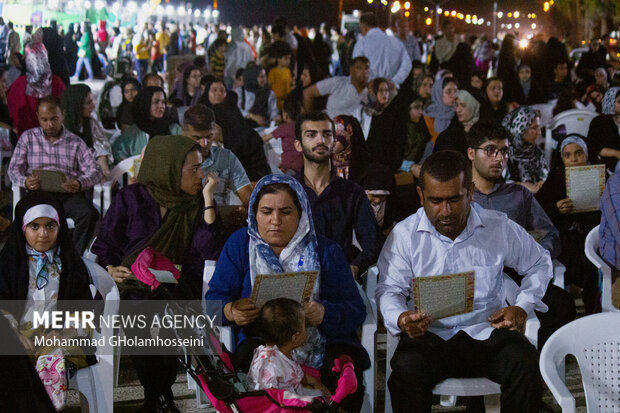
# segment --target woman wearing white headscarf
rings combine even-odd
[[[456,104],[455,115],[448,129],[439,134],[433,149],[433,153],[443,150],[454,150],[460,152],[465,156],[467,155],[467,134],[472,126],[477,123],[480,117],[480,104],[467,90],[458,90],[456,97]]]
[[[620,157],[620,136],[619,132],[620,122],[620,87],[613,87],[608,89],[604,96],[602,106],[602,114],[593,119],[590,124],[587,137],[588,148],[590,156],[594,163],[604,163],[608,172],[613,172],[617,170]]]

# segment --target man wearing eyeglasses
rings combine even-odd
[[[295,149],[303,153],[304,165],[301,174],[296,177],[305,189],[312,208],[312,216],[315,228],[318,233],[337,242],[342,248],[349,263],[354,277],[361,276],[378,258],[384,239],[364,190],[361,186],[349,180],[344,180],[334,173],[331,163],[334,141],[334,123],[327,114],[320,112],[305,112],[298,117],[295,127]],[[353,231],[362,251],[353,245]]]
[[[506,166],[509,153],[509,142],[506,130],[500,126],[477,123],[469,130],[468,143],[468,156],[472,163],[472,179],[475,185],[473,200],[485,209],[491,209],[506,213],[509,218],[520,225],[537,238],[539,243],[549,252],[552,258],[558,258],[561,249],[559,237],[559,233],[543,209],[533,196],[531,192],[521,185],[503,182],[502,173]],[[549,311],[544,314],[538,314],[541,324],[539,332],[539,348],[541,348],[550,335],[561,326],[571,321],[575,316],[575,305],[569,294],[554,285],[550,285],[542,301],[549,306]],[[521,279],[511,271],[505,271],[519,283]]]

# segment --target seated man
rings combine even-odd
[[[509,143],[506,131],[500,126],[495,126],[478,123],[469,130],[468,145],[468,156],[472,163],[474,188],[473,201],[484,208],[496,210],[504,213],[512,220],[528,231],[535,231],[543,236],[538,243],[550,253],[552,258],[557,257],[561,250],[558,232],[547,215],[528,189],[521,185],[503,182],[501,178],[501,172],[505,168],[508,155]],[[544,314],[537,314],[541,322],[541,327],[539,331],[539,346],[540,350],[553,332],[563,325],[571,321],[575,318],[576,311],[573,299],[568,293],[554,285],[550,285],[543,300],[550,310]],[[511,270],[505,270],[517,283],[521,283],[521,278]]]
[[[240,161],[230,150],[217,146],[212,146],[213,140],[213,132],[215,125],[215,117],[212,110],[201,104],[189,107],[184,114],[182,128],[184,135],[199,143],[202,149],[202,155],[203,159],[202,168],[206,175],[213,171],[219,179],[214,192],[214,199],[218,205],[226,205],[229,192],[234,192],[239,198],[243,205],[247,208],[252,190],[250,181]]]
[[[87,191],[102,179],[102,173],[91,151],[81,138],[63,128],[64,115],[59,98],[51,96],[40,100],[37,109],[37,116],[41,126],[25,131],[19,139],[12,156],[8,171],[11,182],[29,191],[37,191],[41,189],[41,179],[32,171],[39,170],[57,171],[65,174],[66,180],[62,185],[63,192],[55,193],[62,202],[67,217],[74,220],[73,242],[77,251],[81,254],[86,248],[94,232],[99,215],[94,207]]]
[[[541,401],[542,381],[539,371],[537,351],[522,334],[526,319],[534,310],[546,311],[547,307],[541,300],[552,275],[552,263],[549,253],[532,239],[522,227],[499,212],[484,209],[472,203],[473,187],[470,164],[460,153],[443,150],[428,157],[422,166],[418,190],[423,206],[418,212],[396,225],[386,242],[378,261],[380,277],[375,296],[390,334],[400,334],[400,340],[391,362],[392,372],[388,382],[394,413],[431,412],[433,386],[450,377],[486,377],[501,384],[502,389],[501,412],[538,412]],[[412,294],[412,281],[414,277],[456,273],[475,270],[475,296],[471,313],[433,320],[423,313],[413,310],[407,300]],[[506,306],[502,284],[502,270],[505,265],[515,268],[525,278],[513,306]]]

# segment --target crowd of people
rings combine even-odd
[[[362,374],[371,364],[357,334],[367,312],[357,287],[375,264],[380,272],[375,296],[388,332],[400,336],[388,385],[394,412],[431,412],[433,386],[449,377],[487,377],[502,385],[502,412],[540,412],[542,388],[537,353],[554,331],[576,318],[574,293],[582,295],[586,315],[601,311],[598,273],[583,253],[586,234],[601,223],[601,256],[620,270],[620,181],[614,173],[620,168],[620,78],[599,38],[593,40],[575,68],[559,39],[536,36],[523,51],[510,33],[500,42],[457,34],[450,19],[430,42],[413,34],[407,20],[398,20],[393,28],[383,31],[374,13],[362,13],[358,33],[293,27],[280,17],[272,25],[253,28],[146,23],[135,30],[106,27],[106,23],[40,27],[21,42],[10,23],[0,22],[0,107],[0,121],[14,147],[6,173],[22,193],[11,224],[0,222],[7,238],[0,254],[0,298],[26,300],[26,307],[6,317],[25,349],[32,349],[31,303],[38,298],[54,309],[58,300],[90,298],[88,274],[79,257],[88,249],[119,287],[123,303],[160,297],[135,277],[136,263],[155,253],[182,267],[178,285],[170,289],[176,299],[221,300],[224,323],[237,327],[233,366],[248,373],[248,389],[282,388],[299,395],[324,396],[336,391],[338,376],[331,367],[344,363],[353,369],[358,385],[341,403],[343,411],[360,411],[364,393]],[[435,320],[411,308],[412,280],[417,277],[458,273],[475,270],[474,312]],[[176,356],[131,356],[145,394],[141,412],[177,411],[172,390],[179,366]],[[319,271],[308,303],[275,300],[258,308],[250,298],[257,274]],[[599,211],[575,212],[566,188],[565,168],[603,163],[609,178]],[[539,104],[552,106],[554,115],[575,108],[594,113],[587,136],[568,135],[562,127],[552,130],[557,147],[549,161],[539,143],[542,126]],[[115,195],[102,217],[92,203],[92,187],[107,180],[116,165],[129,158],[139,159],[139,170]],[[76,357],[64,349],[34,362],[40,377],[53,369],[64,376],[95,362],[88,357]],[[523,336],[524,321],[534,313],[541,322],[537,350]],[[29,386],[0,390],[5,406],[22,406]],[[64,407],[66,386],[42,381],[56,409]],[[502,273],[520,285],[514,305],[503,302]],[[202,288],[204,260],[218,261],[205,297]],[[98,96],[81,80],[108,76],[112,77]],[[566,267],[564,290],[550,283],[558,262]],[[50,190],[43,171],[62,172],[63,184]],[[273,139],[282,149],[276,165],[265,148]],[[301,369],[300,364],[319,370],[320,380]],[[66,225],[66,217],[74,221],[72,233]]]

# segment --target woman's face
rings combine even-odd
[[[40,217],[27,224],[24,230],[24,235],[29,246],[39,252],[44,252],[53,248],[57,241],[59,230],[59,226],[57,222],[50,218]]]
[[[531,77],[531,70],[529,67],[523,66],[525,67],[520,68],[518,73],[519,79],[522,82],[527,82]]]
[[[272,247],[281,248],[286,247],[295,234],[300,220],[300,216],[294,201],[289,193],[284,191],[273,194],[267,194],[262,197],[258,205],[256,216],[259,234],[264,241]]]
[[[312,80],[311,77],[310,72],[308,68],[304,68],[300,77],[302,86],[304,88],[310,85]]]
[[[526,143],[532,145],[536,143],[536,140],[541,133],[540,125],[540,121],[539,117],[535,117],[524,133],[522,139]]]
[[[457,117],[458,121],[462,123],[465,123],[471,120],[472,116],[472,112],[471,108],[467,106],[464,102],[457,98],[456,101],[456,106],[455,110]]]
[[[594,73],[595,83],[596,85],[605,86],[606,86],[607,82],[607,78],[606,73],[604,70],[596,70]]]
[[[267,81],[267,76],[265,70],[261,70],[257,77],[257,83],[260,88],[262,88],[266,85]]]
[[[190,195],[196,195],[202,191],[202,181],[205,175],[201,167],[202,161],[202,157],[199,151],[195,150],[187,154],[182,170],[181,181],[180,187],[181,191]]]
[[[453,107],[455,106],[456,94],[458,90],[458,89],[455,83],[451,82],[449,82],[443,89],[442,96],[442,100],[443,104],[447,106]]]
[[[152,97],[150,115],[151,119],[159,119],[164,116],[165,108],[165,97],[163,92],[155,92]]]
[[[614,111],[615,115],[620,115],[620,95],[618,95],[615,100],[614,105]]]
[[[91,114],[95,108],[95,104],[92,98],[92,94],[90,91],[86,96],[83,102],[82,111],[82,116],[85,117],[90,117]]]
[[[138,90],[136,86],[132,83],[127,83],[124,87],[123,91],[124,97],[127,101],[131,103],[134,99],[138,92]]]
[[[418,93],[423,99],[427,99],[431,97],[431,93],[434,82],[434,80],[430,77],[426,77],[423,81],[419,88]]]
[[[477,89],[482,89],[484,81],[479,77],[477,76],[472,76],[470,83],[471,87]]]
[[[586,155],[584,151],[581,146],[575,143],[568,143],[562,151],[562,160],[565,167],[584,166],[587,164],[587,160]]]
[[[225,100],[226,96],[226,90],[224,84],[220,82],[215,82],[210,86],[208,94],[209,102],[213,105],[220,104]]]
[[[377,94],[377,100],[379,104],[384,106],[388,104],[390,94],[389,89],[387,82],[383,82],[378,85]]]
[[[590,92],[589,97],[592,102],[596,104],[600,104],[602,102],[603,96],[598,90],[594,90]]]
[[[503,97],[503,86],[501,81],[497,80],[492,80],[487,86],[486,90],[487,96],[491,104],[495,105],[500,103]]]
[[[192,70],[187,80],[187,84],[189,88],[196,89],[200,87],[200,84],[202,77],[200,70]]]

